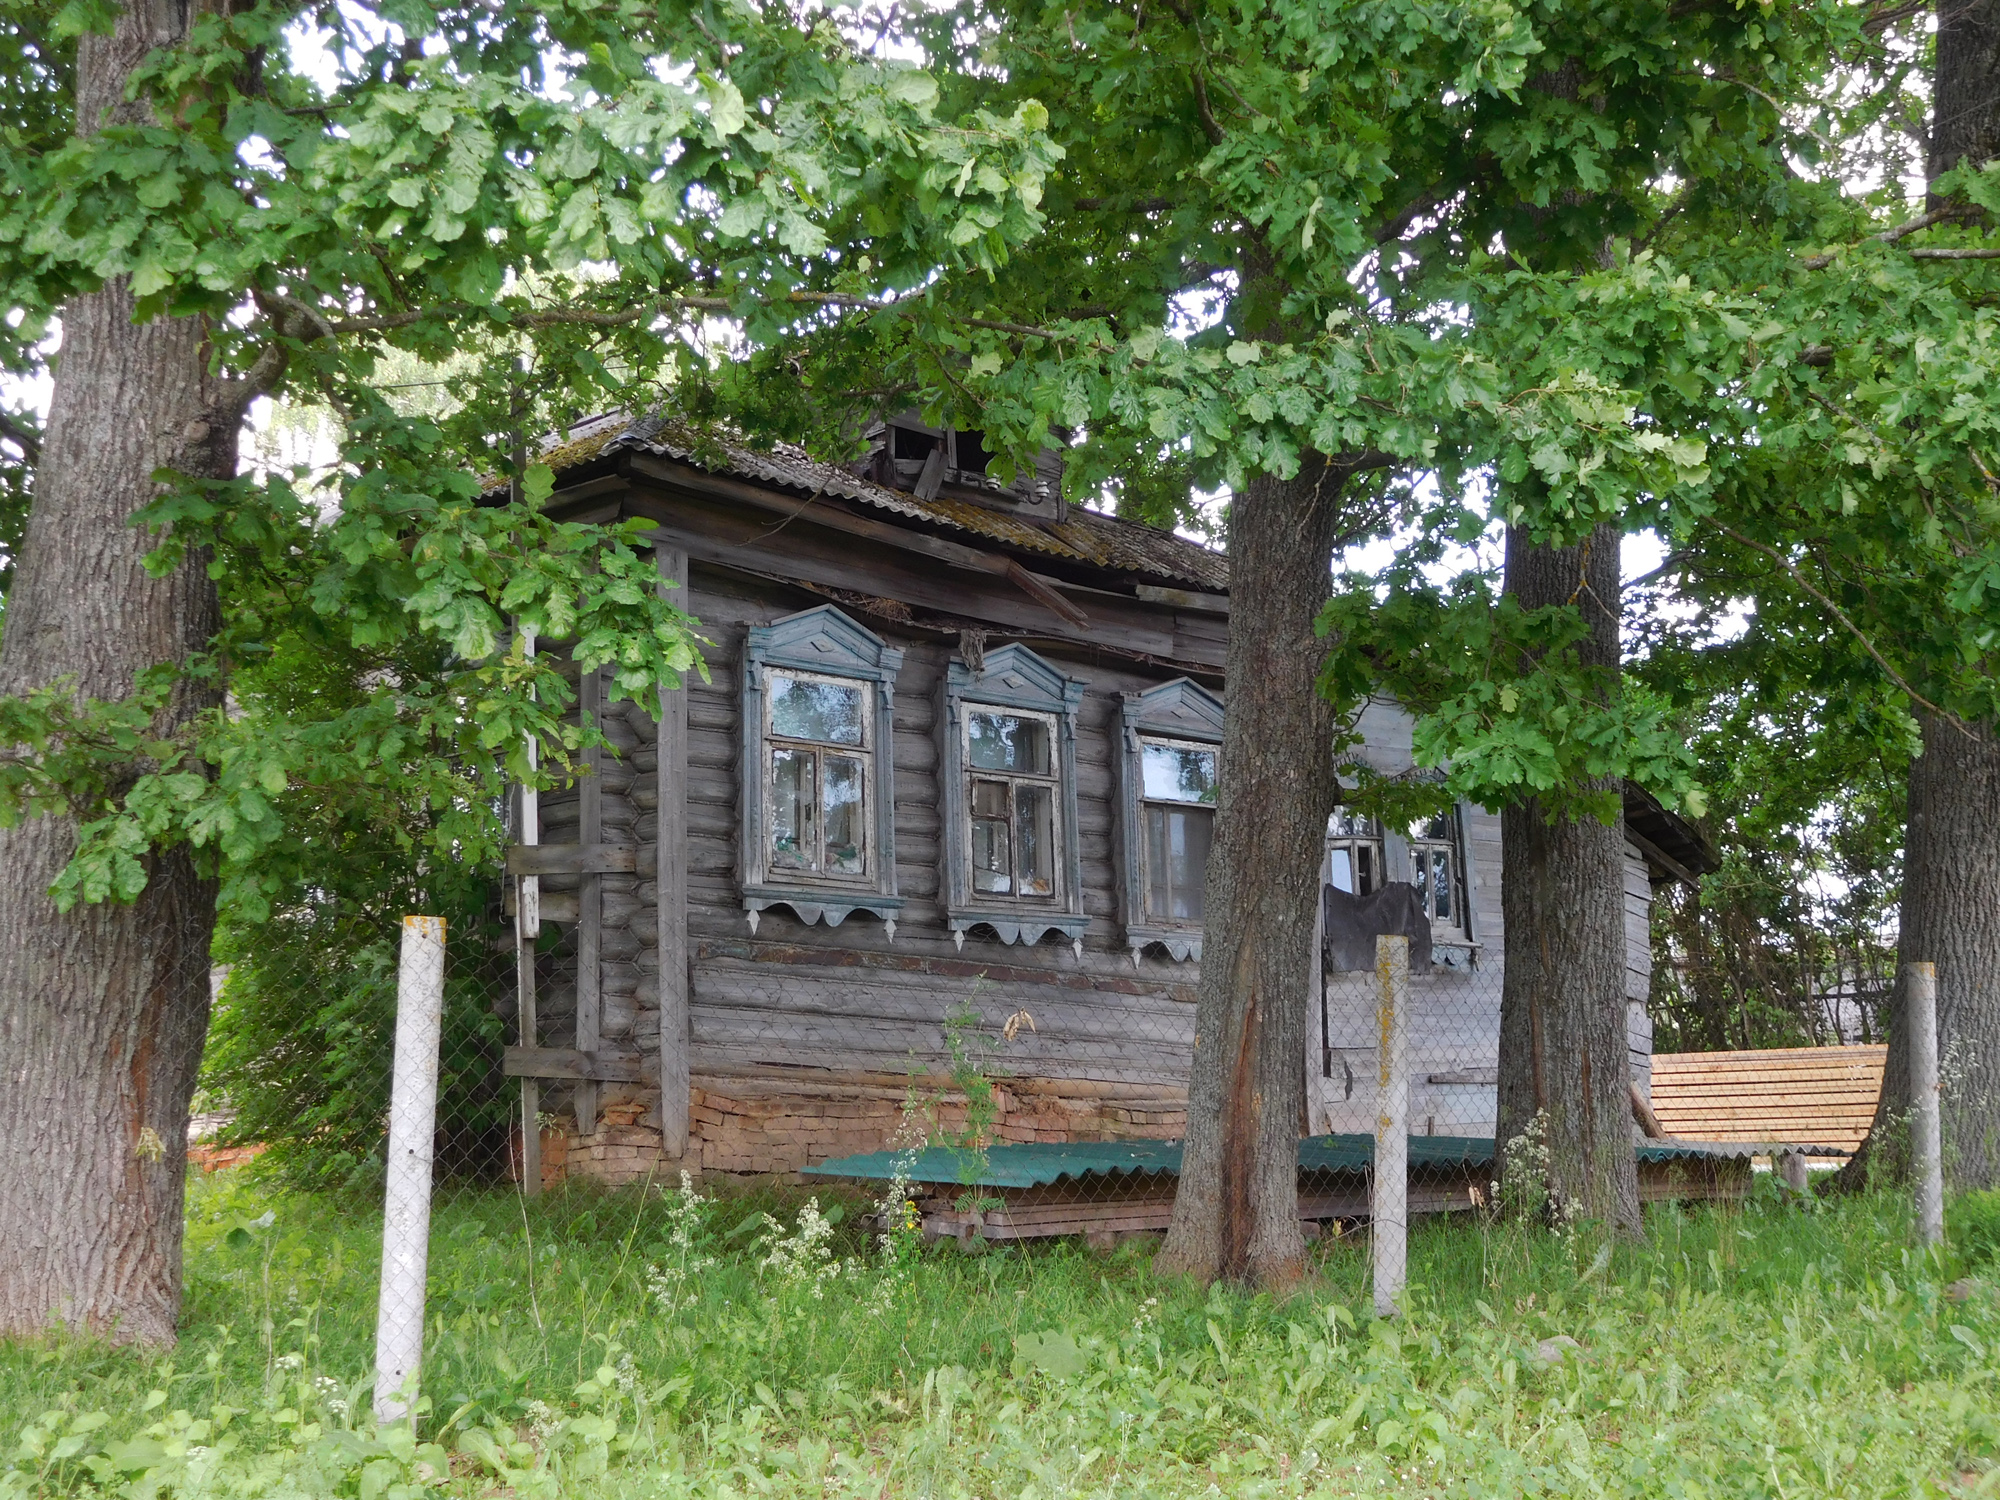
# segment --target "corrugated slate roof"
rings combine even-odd
[[[1786,1141],[1823,1147],[1826,1154],[1851,1154],[1866,1137],[1873,1121],[1886,1059],[1886,1046],[1854,1045],[1834,1047],[1656,1055],[1653,1060],[1652,1104],[1663,1126],[1673,1135],[1734,1142]]]
[[[804,1169],[811,1174],[885,1181],[894,1178],[900,1161],[909,1182],[1009,1188],[1041,1187],[1068,1179],[1151,1174],[1179,1175],[1183,1148],[1179,1142],[1142,1141],[1002,1143],[987,1147],[983,1162],[977,1153],[935,1146],[909,1157],[885,1151],[838,1158]],[[1374,1140],[1369,1134],[1340,1134],[1307,1138],[1298,1143],[1301,1172],[1364,1172],[1372,1165]],[[1489,1137],[1413,1136],[1408,1141],[1409,1169],[1488,1166],[1494,1159],[1494,1143]],[[1756,1143],[1678,1139],[1640,1143],[1635,1150],[1640,1162],[1739,1158],[1769,1153],[1775,1147],[1767,1140]],[[1804,1154],[1839,1154],[1804,1142]]]
[[[705,471],[758,482],[805,496],[824,494],[975,535],[1000,544],[1117,572],[1220,592],[1228,588],[1227,558],[1173,533],[1075,506],[1062,522],[1043,525],[962,500],[942,497],[924,501],[815,460],[790,443],[761,451],[655,418],[633,421],[619,413],[580,424],[562,441],[538,455],[558,473],[623,450],[670,458]]]

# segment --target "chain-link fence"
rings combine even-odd
[[[903,1196],[928,1238],[1007,1243],[1074,1235],[1100,1248],[1167,1229],[1179,1180],[1197,1002],[1195,965],[1155,952],[1094,952],[1075,943],[999,944],[978,933],[944,951],[884,943],[825,944],[794,911],[767,911],[753,932],[689,937],[685,1031],[664,1030],[650,885],[636,867],[554,872],[566,855],[544,855],[540,873],[463,879],[438,946],[444,972],[412,991],[409,926],[333,890],[311,890],[255,928],[225,925],[203,1099],[189,1155],[206,1172],[254,1162],[253,1175],[383,1232],[377,1412],[392,1417],[423,1346],[426,1234],[513,1239],[531,1266],[540,1198],[610,1187],[752,1177],[876,1205]],[[1297,1209],[1311,1239],[1370,1226],[1372,1247],[1421,1217],[1489,1208],[1495,1188],[1503,977],[1500,954],[1432,932],[1402,973],[1346,965],[1331,941],[1303,1003]],[[1630,1002],[1627,1050],[1642,1199],[1734,1197],[1749,1186],[1751,1152],[1719,1157],[1648,1139],[1651,1059],[1638,995]],[[664,1034],[688,1067],[685,1116],[676,1142]]]
[[[648,883],[633,872],[539,877],[540,930],[529,938],[517,914],[523,878],[491,874],[485,904],[464,903],[449,924],[434,1157],[438,1193],[677,1180],[678,1171],[784,1177],[882,1173],[913,1148],[936,1148],[918,1169],[948,1174],[915,1187],[933,1233],[998,1239],[1064,1233],[1104,1236],[1164,1227],[1170,1214],[1194,1035],[1194,967],[1153,953],[1084,956],[1053,939],[1025,952],[975,937],[945,954],[805,943],[805,925],[783,910],[767,913],[757,934],[691,939],[686,1144],[674,1152],[662,1100],[656,947],[640,941]],[[259,1158],[261,1171],[292,1187],[376,1196],[380,1190],[396,1019],[396,919],[322,897],[261,925],[217,975],[216,1017],[191,1153],[208,1170]],[[1410,978],[1405,1022],[1412,1213],[1476,1207],[1491,1181],[1501,992],[1498,959],[1441,943]],[[1365,1217],[1381,1069],[1378,978],[1373,971],[1326,971],[1305,1001],[1304,1091],[1301,1216],[1317,1224]],[[596,995],[578,973],[586,964],[588,884],[607,923],[595,941]],[[580,1045],[580,1014],[595,1000],[596,1045]]]

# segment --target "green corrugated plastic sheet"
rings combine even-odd
[[[909,1158],[887,1151],[834,1159],[805,1170],[820,1175],[889,1180],[899,1160],[908,1160],[907,1178],[915,1182],[1029,1188],[1072,1178],[1160,1173],[1178,1174],[1183,1150],[1179,1143],[1135,1141],[1114,1143],[1036,1143],[998,1144],[987,1148],[983,1164],[977,1153],[933,1146]]]
[[[907,1175],[910,1181],[1024,1189],[1099,1175],[1178,1174],[1183,1150],[1179,1142],[1131,1141],[997,1144],[987,1149],[983,1164],[977,1153],[941,1147],[928,1148],[909,1160]],[[1368,1170],[1373,1158],[1373,1136],[1348,1134],[1307,1138],[1299,1142],[1299,1169],[1309,1172],[1359,1172]],[[1490,1138],[1447,1136],[1409,1137],[1409,1164],[1412,1172],[1428,1168],[1491,1165],[1494,1145]],[[1731,1158],[1788,1149],[1826,1155],[1819,1148],[1676,1141],[1642,1143],[1636,1150],[1641,1161]],[[888,1181],[894,1175],[899,1153],[880,1152],[834,1159],[805,1169],[809,1174]]]

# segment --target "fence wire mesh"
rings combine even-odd
[[[1157,953],[998,944],[976,932],[962,945],[856,940],[838,946],[785,910],[766,912],[756,931],[690,937],[686,1148],[672,1154],[659,1085],[661,1013],[650,882],[634,872],[539,878],[540,932],[526,939],[518,915],[522,878],[488,871],[449,917],[433,1157],[436,1204],[586,1186],[676,1185],[680,1174],[783,1180],[809,1188],[907,1175],[930,1235],[1001,1240],[1076,1233],[1098,1241],[1167,1226],[1184,1138],[1197,997],[1194,965]],[[192,1165],[210,1172],[254,1161],[261,1179],[380,1210],[397,1012],[398,922],[390,912],[316,890],[256,927],[225,927],[207,1058],[189,1147]],[[1411,975],[1406,1020],[1411,1213],[1477,1207],[1491,1182],[1501,977],[1495,955],[1439,943],[1436,963]],[[1364,1220],[1379,1101],[1379,985],[1374,972],[1322,970],[1304,1001],[1301,1217],[1323,1227]],[[595,901],[601,926],[593,942],[579,913]],[[523,966],[532,977],[531,1014],[523,1025]]]

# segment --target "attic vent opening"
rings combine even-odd
[[[892,428],[892,455],[896,460],[920,462],[928,457],[937,444],[937,439],[930,434],[898,426]]]
[[[956,433],[956,468],[963,473],[986,474],[992,456],[984,444],[982,432],[961,430]]]
[[[887,419],[867,472],[880,483],[927,501],[969,502],[1036,521],[1055,522],[1067,515],[1060,484],[1061,458],[1055,449],[1045,449],[1004,481],[996,471],[996,455],[981,429],[935,428],[924,424],[919,413],[907,412]]]

